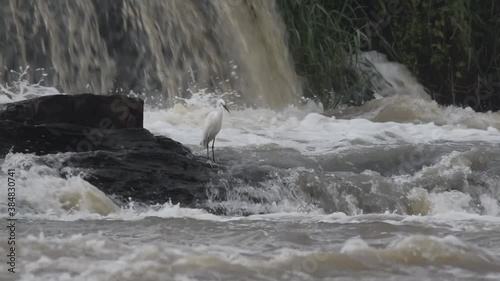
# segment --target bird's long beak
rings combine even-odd
[[[223,106],[226,110],[229,114],[230,112],[226,106],[224,104]]]

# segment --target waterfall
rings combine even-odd
[[[1,83],[8,83],[15,79],[10,70],[29,67],[31,81],[37,82],[45,72],[44,83],[68,94],[87,92],[102,94],[131,91],[152,96],[168,105],[177,97],[187,97],[193,92],[202,89],[237,93],[237,103],[277,109],[296,102],[301,95],[301,91],[286,44],[285,27],[277,10],[275,0],[191,0],[175,1],[153,0],[79,0],[75,1],[55,0],[40,1],[34,0],[18,1],[12,0],[0,2],[4,17],[0,24],[0,67]]]

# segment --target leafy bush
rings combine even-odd
[[[424,86],[429,89],[434,99],[443,104],[470,106],[477,111],[498,110],[500,106],[499,92],[500,88],[500,50],[500,4],[493,0],[413,0],[409,1],[387,0],[350,0],[342,1],[320,0],[277,0],[288,29],[288,42],[294,59],[297,72],[304,80],[305,95],[320,100],[328,109],[341,104],[359,104],[370,98],[370,83],[359,77],[353,69],[351,57],[356,58],[358,51],[376,50],[387,55],[389,59],[405,64]]]

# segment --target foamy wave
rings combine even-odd
[[[381,261],[384,263],[392,263],[418,265],[422,266],[426,265],[441,266],[450,265],[471,270],[479,271],[488,270],[499,270],[500,263],[497,256],[487,250],[461,240],[454,236],[446,236],[442,238],[433,236],[418,235],[414,235],[398,239],[381,249],[372,247],[367,243],[359,238],[353,238],[347,241],[340,252],[364,261]]]
[[[407,95],[398,95],[370,101],[359,107],[333,111],[333,113],[337,118],[348,119],[354,119],[361,118],[370,120],[374,122],[391,122],[421,124],[432,123],[438,126],[475,129],[482,130],[500,129],[500,112],[476,112],[469,108],[462,108],[454,106],[442,106],[437,104],[437,102],[417,98]]]
[[[442,126],[448,125],[485,130],[491,128],[500,129],[500,113],[485,112],[487,113],[478,113],[469,107],[463,108],[452,106],[441,106],[436,102],[432,100],[429,94],[410,71],[403,65],[396,62],[390,62],[385,55],[374,51],[361,53],[357,65],[361,73],[367,75],[373,84],[378,95],[386,98],[372,100],[361,106],[338,111],[339,115],[345,118],[365,118],[377,122],[391,122],[432,123]]]
[[[397,95],[373,101],[354,109],[355,114],[333,117],[323,116],[321,106],[310,101],[302,106],[291,106],[279,112],[263,108],[247,108],[228,103],[232,114],[224,114],[223,127],[216,142],[216,149],[232,148],[248,151],[286,149],[299,151],[305,157],[351,150],[361,146],[434,143],[445,142],[483,142],[500,143],[499,117],[497,113],[476,113],[468,109],[438,106],[434,101],[415,98],[419,95]],[[16,166],[19,172],[18,194],[22,204],[21,214],[52,219],[140,219],[148,216],[169,217],[189,217],[214,220],[219,219],[203,210],[187,209],[177,205],[119,207],[99,190],[78,176],[61,178],[60,159],[64,154],[37,157],[23,154],[9,154],[2,166],[3,170]],[[404,192],[411,190],[408,197],[413,214],[433,216],[453,212],[472,214],[481,213],[476,209],[468,207],[476,203],[467,192],[443,192],[466,181],[477,161],[464,153],[453,152],[434,165],[426,167],[412,175],[398,176],[391,180],[403,188]],[[146,108],[144,124],[146,128],[159,135],[165,135],[192,147],[195,153],[204,155],[206,151],[198,145],[205,116],[215,108],[214,100],[223,96],[202,91],[187,99],[179,99],[173,107],[168,109]],[[244,209],[248,215],[265,212],[294,214],[300,212],[308,214],[321,213],[313,205],[296,195],[285,197],[288,186],[277,188],[280,183],[278,179],[263,183],[267,187],[260,190],[250,186],[238,194],[238,187],[231,186],[233,192],[226,201],[213,203],[215,207],[220,206],[227,210]],[[498,198],[491,191],[479,199],[486,216],[499,216]],[[16,100],[28,98],[32,94],[46,94],[52,92],[46,89],[38,93],[39,86],[23,83],[17,86]],[[349,207],[338,210],[353,215],[363,214],[356,197],[348,193],[340,195]],[[253,188],[255,193],[266,191],[264,203],[255,203],[242,197],[244,193],[248,193]],[[425,179],[435,178],[436,188],[428,188],[424,191],[419,190]],[[226,95],[229,101],[237,97]],[[345,116],[349,119],[338,119]]]
[[[2,165],[3,175],[0,175],[0,180],[6,180],[8,169],[15,169],[16,191],[16,198],[19,215],[30,214],[40,214],[59,217],[76,213],[85,214],[98,214],[105,215],[116,211],[119,209],[117,205],[101,191],[89,183],[78,176],[71,176],[67,178],[63,178],[60,171],[65,168],[61,166],[60,158],[65,156],[59,155],[37,156],[31,154],[9,153],[6,157]],[[7,193],[0,193],[0,201],[7,202],[6,197]],[[45,160],[47,164],[42,164]]]
[[[173,280],[180,275],[188,274],[197,280],[215,278],[260,280],[259,276],[270,276],[277,279],[284,274],[288,276],[302,275],[309,277],[324,278],[340,272],[364,272],[379,271],[406,273],[411,273],[415,266],[429,266],[445,269],[452,265],[455,270],[460,269],[483,274],[500,272],[499,257],[485,249],[451,236],[440,237],[421,235],[413,235],[396,238],[390,244],[380,247],[374,247],[360,238],[348,239],[340,249],[320,249],[305,251],[285,248],[262,252],[257,249],[241,247],[216,245],[187,245],[164,242],[159,244],[147,243],[138,243],[130,245],[118,242],[104,235],[98,234],[81,234],[64,237],[46,237],[42,234],[35,236],[31,235],[21,239],[24,246],[21,251],[24,261],[20,280],[37,280],[57,275],[58,280],[101,280],[115,278],[122,280],[156,280],[168,277]],[[252,239],[260,235],[256,232],[254,236],[246,238]],[[236,240],[231,242],[237,244],[242,241]]]
[[[418,99],[427,100],[431,100],[430,96],[422,85],[417,80],[415,76],[410,72],[406,66],[398,63],[388,61],[387,56],[381,53],[374,51],[369,51],[367,52],[361,52],[358,56],[353,58],[359,72],[370,80],[375,89],[377,95],[383,97],[398,95],[407,95]]]
[[[439,125],[434,118],[429,118],[424,124],[398,123],[408,121],[395,118],[390,122],[379,122],[368,116],[362,116],[351,119],[340,119],[333,117],[328,117],[314,111],[314,107],[309,107],[303,111],[297,107],[291,107],[280,112],[264,109],[238,109],[224,115],[222,129],[217,138],[217,147],[250,147],[270,145],[295,149],[306,155],[320,154],[361,145],[408,143],[430,143],[444,141],[456,142],[471,141],[480,141],[496,143],[500,142],[499,124],[494,121],[476,129],[468,128],[460,122],[456,122],[450,125]],[[194,148],[197,153],[202,153],[204,148],[198,147],[204,119],[209,112],[214,109],[212,104],[203,105],[193,101],[196,106],[182,104],[178,104],[167,110],[157,110],[145,112],[145,127],[156,134],[168,136]],[[407,108],[402,108],[402,114],[409,114]],[[463,114],[469,114],[468,110],[463,110]],[[401,102],[402,107],[408,102]],[[467,116],[463,120],[471,120]],[[480,117],[480,113],[473,113]],[[393,117],[397,114],[389,114]]]
[[[5,85],[0,84],[0,104],[5,103],[20,101],[36,97],[48,95],[54,95],[61,94],[56,88],[52,87],[47,87],[41,86],[43,79],[46,75],[44,73],[44,69],[38,69],[35,71],[42,73],[42,79],[34,84],[28,82],[28,74],[29,66],[24,69],[20,69],[20,71],[10,71],[11,74],[17,75],[18,80],[11,84]]]

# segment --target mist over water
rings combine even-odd
[[[204,117],[215,108],[217,98],[225,98],[231,113],[224,115],[223,126],[216,143],[216,157],[227,169],[220,181],[211,183],[203,210],[172,204],[150,206],[131,201],[124,205],[83,179],[84,171],[72,171],[60,165],[72,152],[41,156],[11,152],[1,161],[0,180],[6,182],[6,170],[15,167],[18,205],[20,256],[19,280],[325,280],[336,278],[346,280],[499,280],[500,273],[500,113],[476,113],[469,108],[443,107],[434,102],[404,66],[387,60],[383,55],[371,52],[362,55],[373,62],[374,69],[361,69],[374,80],[378,98],[357,107],[346,107],[325,113],[322,105],[300,98],[299,83],[287,55],[282,26],[272,1],[131,1],[101,2],[77,1],[75,5],[42,1],[11,2],[8,7],[18,18],[3,18],[4,27],[22,26],[24,32],[36,30],[33,40],[19,41],[15,47],[25,49],[26,60],[9,61],[6,55],[2,64],[19,67],[33,57],[45,59],[21,76],[3,72],[8,79],[0,89],[0,103],[16,101],[42,95],[80,92],[86,89],[101,93],[121,86],[146,99],[144,126],[154,134],[169,137],[186,145],[197,155],[205,156],[206,151],[199,145]],[[117,21],[117,31],[127,28],[128,36],[106,34],[97,25]],[[69,41],[64,44],[42,36],[45,31]],[[135,77],[138,86],[125,85],[126,77]],[[147,81],[156,81],[154,87],[142,90]],[[6,206],[0,203],[0,215],[6,217]],[[127,47],[112,53],[117,42]],[[108,14],[95,7],[111,6]],[[6,272],[6,265],[1,258],[0,272]],[[22,17],[34,10],[37,18]],[[20,28],[6,36],[20,35]],[[2,191],[0,201],[5,202],[7,194]],[[1,252],[7,249],[5,243],[0,243]],[[81,27],[69,38],[75,26]],[[48,68],[36,71],[41,64]]]
[[[0,29],[5,31],[0,37],[5,44],[0,47],[0,63],[7,71],[2,71],[2,81],[13,82],[18,78],[9,71],[30,66],[30,83],[38,82],[42,74],[35,69],[44,69],[46,85],[57,85],[59,92],[70,93],[91,92],[101,94],[120,92],[127,93],[131,91],[153,97],[164,106],[170,105],[174,97],[189,97],[191,93],[207,88],[213,91],[240,93],[238,102],[243,104],[281,108],[300,99],[299,83],[293,68],[285,41],[285,29],[273,1],[260,0],[250,1],[235,0],[225,1],[165,1],[157,0],[147,1],[129,0],[107,1],[78,1],[71,5],[64,1],[29,1],[5,1],[0,4],[5,12],[0,24]]]

